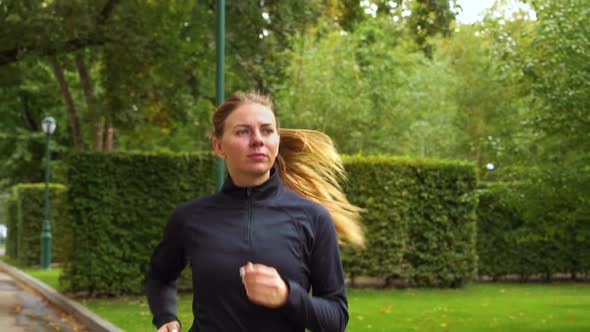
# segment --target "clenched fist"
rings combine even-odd
[[[180,323],[177,321],[173,321],[169,322],[160,327],[157,332],[179,332],[180,330]]]
[[[289,291],[288,287],[275,268],[260,264],[255,264],[248,262],[246,265],[240,268],[240,273],[248,298],[254,303],[271,308],[277,308],[283,305],[286,301],[288,297]]]

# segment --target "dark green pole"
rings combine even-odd
[[[216,102],[217,106],[222,105],[224,98],[224,47],[225,25],[225,0],[217,0],[217,17],[216,50],[217,59],[216,72]],[[216,186],[217,190],[220,190],[224,182],[225,176],[225,165],[224,160],[218,157],[216,160]]]
[[[42,228],[41,237],[41,269],[49,269],[51,260],[51,243],[52,241],[51,228],[49,220],[49,188],[50,166],[50,134],[46,132],[46,156],[45,179],[45,193],[44,216],[45,216]]]

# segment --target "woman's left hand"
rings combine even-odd
[[[283,305],[287,301],[289,290],[285,282],[281,277],[275,268],[260,264],[253,264],[249,262],[246,265],[240,268],[240,273],[248,298],[253,302],[260,305],[271,308],[277,308]]]

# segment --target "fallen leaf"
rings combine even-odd
[[[380,308],[379,311],[382,313],[388,314],[390,313],[392,309],[392,305],[388,305],[388,306]]]

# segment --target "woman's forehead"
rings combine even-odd
[[[256,125],[269,124],[276,125],[276,119],[274,114],[271,109],[263,105],[253,103],[249,103],[240,106],[236,109],[227,117],[226,121],[226,125],[234,126],[239,125]]]

